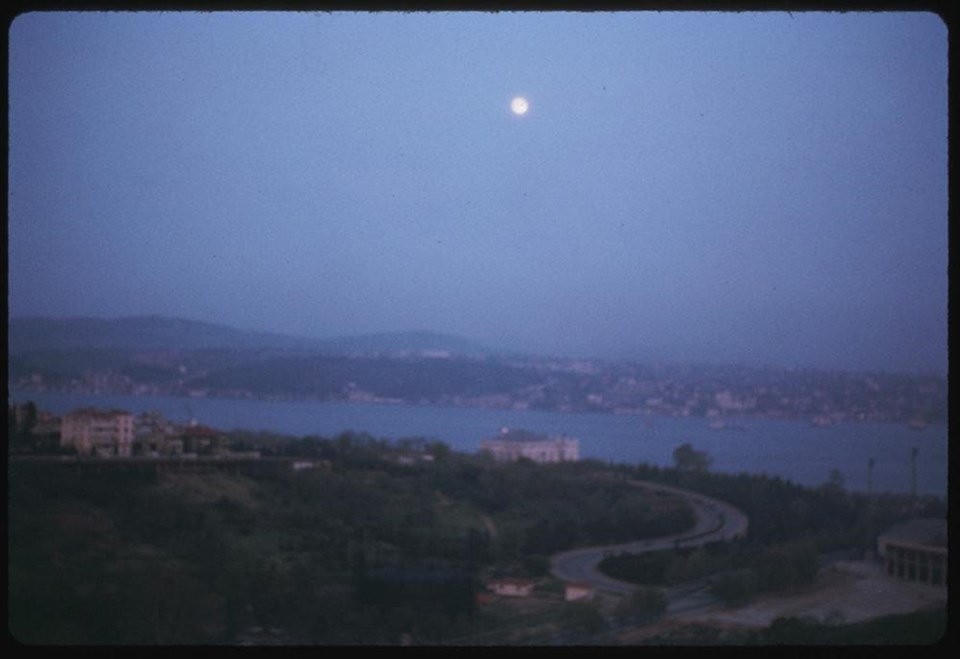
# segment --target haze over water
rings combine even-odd
[[[947,239],[947,30],[939,17],[922,13],[149,13],[36,13],[18,16],[9,32],[9,309],[11,316],[115,316],[159,314],[290,334],[325,336],[420,329],[456,334],[496,348],[571,356],[946,373]],[[521,94],[530,104],[522,116],[510,112],[511,99]]]

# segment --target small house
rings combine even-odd
[[[594,588],[588,584],[582,583],[567,583],[565,586],[565,601],[591,600],[594,595]]]
[[[511,597],[526,597],[530,595],[534,589],[535,583],[531,580],[515,578],[505,577],[492,580],[487,583],[487,588],[499,595]]]

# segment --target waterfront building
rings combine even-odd
[[[510,462],[526,458],[538,463],[553,463],[579,460],[579,443],[577,439],[560,436],[544,436],[520,429],[514,430],[503,427],[498,436],[481,441],[480,451],[490,453],[497,461]]]

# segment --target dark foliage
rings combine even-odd
[[[690,524],[689,510],[676,502],[650,502],[638,491],[591,463],[547,467],[529,464],[500,465],[480,458],[455,454],[438,442],[418,437],[393,444],[359,432],[333,438],[294,438],[238,432],[229,438],[232,445],[306,459],[314,468],[295,473],[185,474],[129,470],[83,471],[72,462],[46,466],[28,461],[14,464],[10,472],[10,625],[15,637],[25,643],[106,644],[232,643],[254,626],[321,643],[396,643],[403,633],[439,642],[472,623],[478,571],[495,563],[510,571],[516,565],[526,574],[546,574],[553,549]],[[497,534],[493,536],[483,519],[496,520]]]

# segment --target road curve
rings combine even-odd
[[[619,594],[631,593],[637,586],[610,577],[601,573],[598,568],[600,562],[606,557],[620,553],[636,554],[669,549],[692,548],[719,541],[726,541],[745,536],[748,528],[748,519],[745,514],[728,503],[687,490],[645,481],[630,481],[630,484],[656,494],[669,494],[684,497],[694,510],[696,518],[695,526],[680,534],[620,544],[579,548],[557,553],[551,559],[551,573],[564,581],[587,583],[597,589]]]

